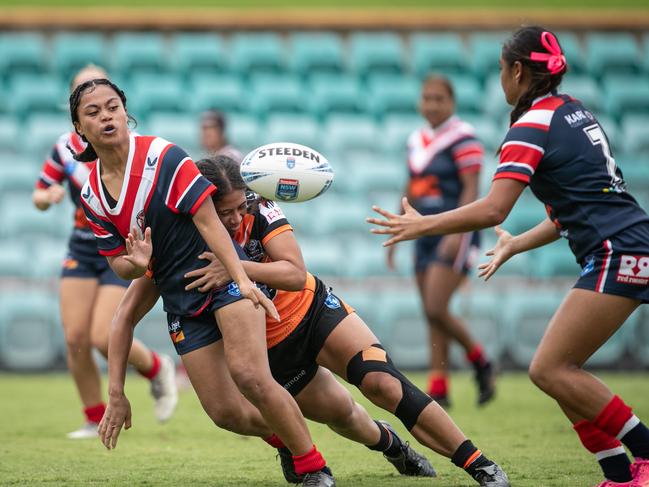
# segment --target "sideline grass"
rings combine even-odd
[[[133,428],[122,435],[117,450],[108,452],[96,440],[78,441],[65,440],[65,433],[79,426],[81,421],[78,404],[71,379],[65,375],[24,375],[0,374],[0,439],[0,486],[258,486],[285,487],[274,453],[261,440],[239,437],[213,427],[192,391],[182,393],[177,414],[167,425],[157,425],[152,416],[152,403],[144,380],[131,374],[127,381],[127,391],[133,407]],[[469,375],[461,374],[454,379],[452,386],[452,416],[470,438],[506,469],[515,487],[570,487],[595,485],[601,480],[596,462],[580,446],[576,437],[554,403],[534,388],[524,374],[507,374],[500,379],[498,399],[480,411],[474,405],[475,394]],[[471,487],[475,485],[467,476],[453,467],[449,461],[431,452],[426,452],[441,476],[436,480],[400,478],[379,455],[339,437],[323,426],[310,424],[315,440],[334,470],[340,487],[422,486],[426,485]],[[649,418],[649,376],[645,374],[609,374],[603,376],[610,386],[634,406],[640,417]],[[389,418],[401,433],[404,427],[387,415],[360,399],[374,417]],[[424,382],[423,374],[411,374],[418,385]]]

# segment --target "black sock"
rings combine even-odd
[[[606,479],[616,482],[621,483],[630,481],[631,479],[630,467],[631,463],[625,451],[616,455],[612,455],[605,458],[598,459],[601,468]]]
[[[642,422],[638,420],[638,424],[628,431],[624,436],[620,438],[621,442],[628,447],[634,458],[649,459],[649,429]]]
[[[461,444],[451,458],[452,463],[460,468],[464,469],[470,475],[474,478],[478,472],[477,469],[478,468],[494,464],[488,459],[475,447],[471,441],[467,439]]]
[[[374,420],[378,427],[381,435],[378,443],[374,445],[367,445],[368,448],[375,451],[382,451],[386,456],[394,458],[398,456],[401,452],[402,443],[400,438],[387,429],[381,422]]]

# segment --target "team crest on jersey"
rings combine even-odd
[[[144,210],[140,210],[136,216],[136,222],[140,230],[144,235],[145,225],[145,217]]]
[[[185,338],[180,321],[177,319],[172,321],[172,322],[168,324],[168,331],[173,343],[178,343],[184,340]]]
[[[240,297],[241,295],[240,290],[238,286],[235,282],[231,282],[228,286],[227,291],[229,295],[236,297]]]
[[[299,191],[299,180],[293,179],[283,179],[283,178],[278,181],[275,194],[276,198],[282,201],[290,201],[294,200],[298,197]]]
[[[595,262],[595,257],[591,255],[592,256],[588,256],[585,260],[586,264],[583,267],[580,274],[582,277],[588,274],[594,270]]]
[[[333,309],[337,309],[341,307],[341,305],[340,301],[336,296],[331,293],[331,289],[328,292],[327,298],[326,298],[324,303],[328,308]]]
[[[262,246],[259,240],[251,239],[246,244],[244,250],[247,256],[252,260],[258,262],[262,259],[264,254]]]
[[[289,169],[293,169],[295,167],[296,163],[296,161],[294,157],[290,157],[286,159],[286,164]]]
[[[649,284],[649,256],[627,255],[620,255],[620,264],[616,279],[620,283],[639,285],[643,285],[645,286]]]

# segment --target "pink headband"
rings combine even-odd
[[[549,53],[532,52],[529,58],[533,61],[547,61],[547,67],[550,74],[556,74],[563,70],[567,63],[556,38],[551,32],[544,31],[541,36],[541,42],[543,46]]]

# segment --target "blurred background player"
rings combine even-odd
[[[112,318],[129,282],[121,279],[114,273],[103,256],[99,255],[95,238],[80,207],[80,195],[93,163],[80,163],[74,160],[69,147],[76,151],[82,151],[86,145],[84,140],[72,130],[62,135],[53,147],[50,157],[45,161],[33,195],[33,203],[41,211],[47,210],[51,205],[60,203],[65,196],[66,191],[62,185],[67,182],[69,194],[76,207],[74,229],[69,239],[67,255],[62,265],[60,288],[60,302],[61,316],[67,348],[67,363],[76,385],[82,403],[86,422],[81,428],[68,434],[69,438],[76,439],[97,437],[97,428],[106,408],[102,398],[100,373],[92,354],[93,347],[107,358],[109,329]],[[174,365],[170,357],[152,351],[135,339],[129,355],[129,363],[151,382],[151,393],[155,400],[155,416],[160,421],[167,421],[174,412],[177,402],[177,394],[174,375]],[[106,71],[97,66],[89,65],[78,72],[71,84],[71,91],[87,80],[107,77]]]
[[[479,178],[483,160],[483,147],[477,139],[471,126],[455,115],[455,97],[452,84],[446,77],[434,74],[427,77],[422,85],[419,110],[429,125],[413,132],[408,139],[408,152],[409,180],[405,194],[419,212],[425,215],[443,212],[471,203],[478,197]],[[462,320],[449,311],[449,302],[474,265],[480,242],[479,231],[441,236],[427,236],[416,239],[414,260],[416,279],[429,329],[431,371],[428,389],[428,394],[442,406],[449,407],[449,346],[454,340],[461,346],[474,369],[478,392],[478,404],[484,404],[492,398],[495,390],[493,368],[482,347],[472,336]],[[388,267],[393,270],[395,246],[387,248]]]
[[[488,279],[511,255],[544,246],[564,236],[582,269],[579,278],[551,319],[529,367],[530,379],[543,391],[555,400],[574,428],[585,448],[595,455],[606,478],[598,487],[649,487],[649,430],[625,402],[596,377],[583,369],[584,364],[624,323],[640,304],[649,302],[649,216],[626,190],[626,184],[611,152],[608,138],[595,116],[576,99],[556,92],[567,70],[567,62],[556,36],[544,28],[532,26],[519,29],[504,44],[500,58],[502,91],[512,108],[509,130],[500,149],[500,160],[490,191],[486,197],[462,208],[435,216],[422,216],[404,200],[405,215],[397,216],[376,208],[386,219],[369,219],[387,228],[373,233],[394,235],[385,245],[425,235],[438,235],[486,228],[503,222],[527,185],[548,210],[548,217],[534,228],[514,238],[506,232],[498,231],[500,238],[492,254],[493,260],[482,266],[482,275]],[[631,464],[624,446],[629,449],[635,461]]]
[[[202,147],[208,156],[212,156],[223,155],[231,158],[240,163],[243,157],[240,151],[231,145],[230,145],[226,135],[226,121],[225,114],[218,110],[214,109],[209,109],[202,113],[200,126],[201,132],[201,141]]]

